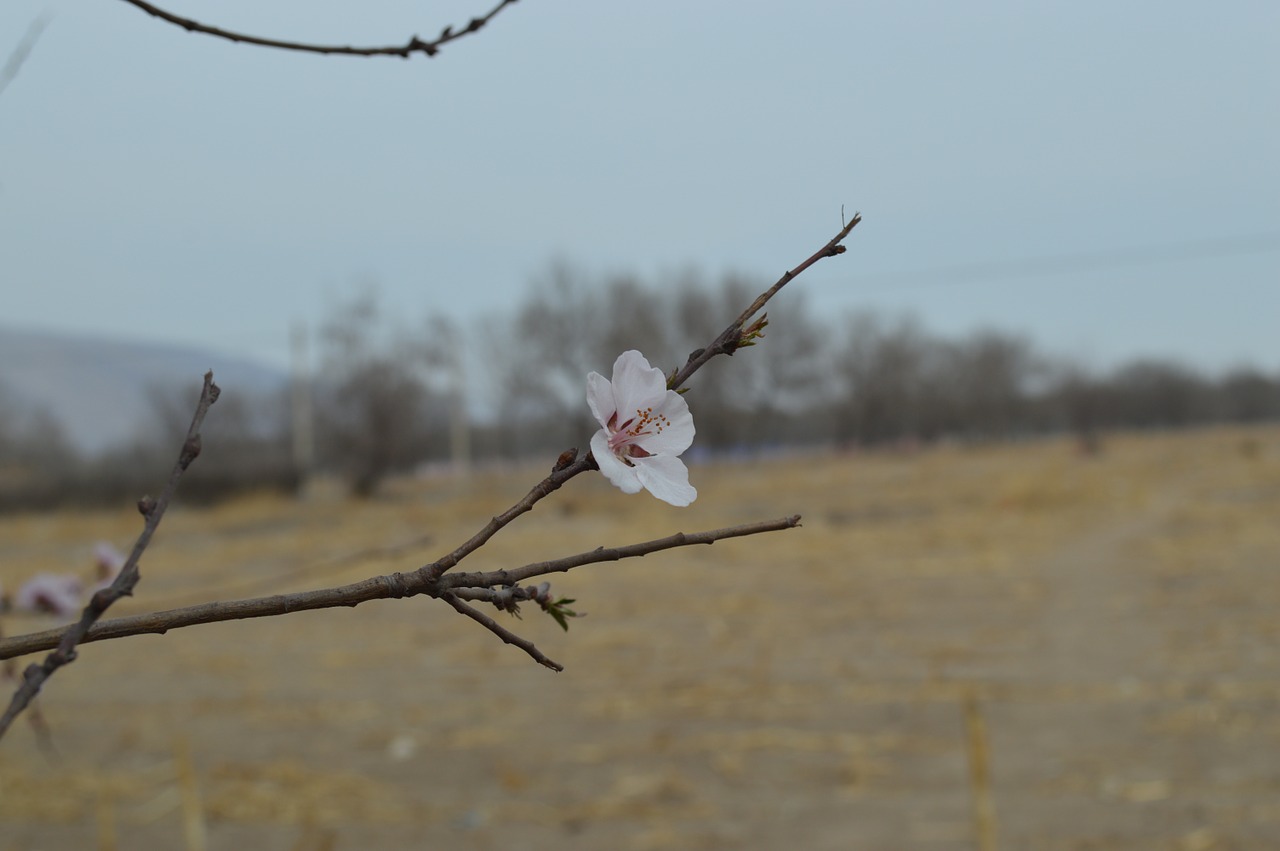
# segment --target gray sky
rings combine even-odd
[[[1159,2],[645,3],[521,0],[479,34],[451,44],[432,60],[328,58],[233,45],[159,23],[119,0],[7,0],[0,8],[0,63],[46,9],[53,18],[0,99],[0,322],[139,339],[186,342],[285,363],[291,322],[315,319],[358,281],[377,281],[385,305],[411,320],[437,310],[465,319],[508,307],[555,257],[601,272],[742,271],[773,279],[839,230],[841,205],[865,214],[845,256],[824,262],[796,283],[826,316],[861,307],[912,312],[937,333],[993,327],[1030,334],[1044,348],[1103,366],[1137,354],[1173,355],[1216,370],[1246,360],[1280,370],[1280,3]],[[274,37],[356,44],[402,43],[487,10],[491,2],[225,2],[165,6],[208,23]]]

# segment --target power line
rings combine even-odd
[[[1190,241],[1173,245],[1135,247],[1007,260],[983,261],[899,272],[874,273],[857,278],[860,285],[872,284],[895,288],[945,285],[1002,279],[1034,277],[1183,261],[1266,253],[1280,251],[1280,232],[1272,231],[1251,235]]]

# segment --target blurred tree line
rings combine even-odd
[[[204,457],[183,482],[185,501],[209,501],[252,488],[296,489],[309,471],[340,476],[355,494],[371,495],[386,477],[431,465],[552,456],[568,446],[584,447],[594,427],[584,401],[585,375],[593,370],[608,376],[618,353],[634,347],[668,371],[717,334],[765,285],[734,275],[712,283],[690,273],[662,287],[625,274],[596,280],[560,263],[535,280],[523,301],[506,315],[489,317],[474,334],[439,316],[408,328],[387,319],[370,291],[334,308],[320,332],[320,370],[306,393],[315,449],[299,455],[297,393],[254,399],[227,388],[205,427]],[[1280,419],[1280,374],[1244,366],[1216,378],[1169,360],[1137,360],[1106,372],[1092,371],[1069,358],[1048,356],[1019,335],[990,330],[951,340],[931,333],[914,321],[861,312],[838,319],[814,316],[799,290],[771,309],[764,340],[729,359],[715,359],[692,379],[688,396],[697,428],[694,455],[767,451],[782,447],[838,447],[908,445],[945,440],[980,442],[1074,432],[1090,448],[1106,430],[1176,428],[1215,423],[1250,423]],[[192,401],[182,395],[155,393],[152,434],[140,434],[135,444],[92,459],[78,458],[55,424],[39,413],[18,416],[0,391],[0,510],[60,504],[118,502],[160,486],[188,424]]]

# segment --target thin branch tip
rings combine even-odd
[[[785,271],[773,285],[762,293],[707,347],[691,353],[684,366],[675,372],[668,381],[668,389],[677,390],[703,365],[717,355],[732,355],[741,345],[742,330],[781,289],[821,259],[836,256],[845,252],[845,247],[840,244],[861,220],[861,213],[855,213],[852,219],[830,240],[796,267]]]
[[[448,592],[439,596],[457,611],[480,624],[493,633],[505,643],[518,647],[538,663],[557,672],[563,671],[563,666],[546,656],[530,641],[521,637],[497,622],[486,614],[467,604],[456,594]]]

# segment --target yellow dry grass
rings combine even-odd
[[[552,581],[589,614],[566,634],[534,608],[512,624],[568,669],[555,675],[434,600],[403,600],[93,644],[51,681],[41,702],[57,753],[47,756],[21,721],[0,745],[0,848],[389,849],[397,848],[1214,849],[1280,847],[1280,428],[1114,437],[1099,457],[1080,457],[1068,441],[888,454],[800,457],[694,468],[700,499],[685,511],[611,489],[599,476],[581,477],[497,537],[467,568],[507,566],[608,545],[800,512],[803,528],[581,569]],[[119,613],[336,584],[428,562],[521,495],[539,472],[399,483],[385,499],[363,505],[325,494],[302,504],[262,496],[212,510],[174,509],[145,560],[139,593]],[[99,537],[124,546],[138,530],[136,513],[120,510],[0,518],[0,582],[9,587],[33,571],[78,569]],[[48,623],[7,618],[9,634]]]

